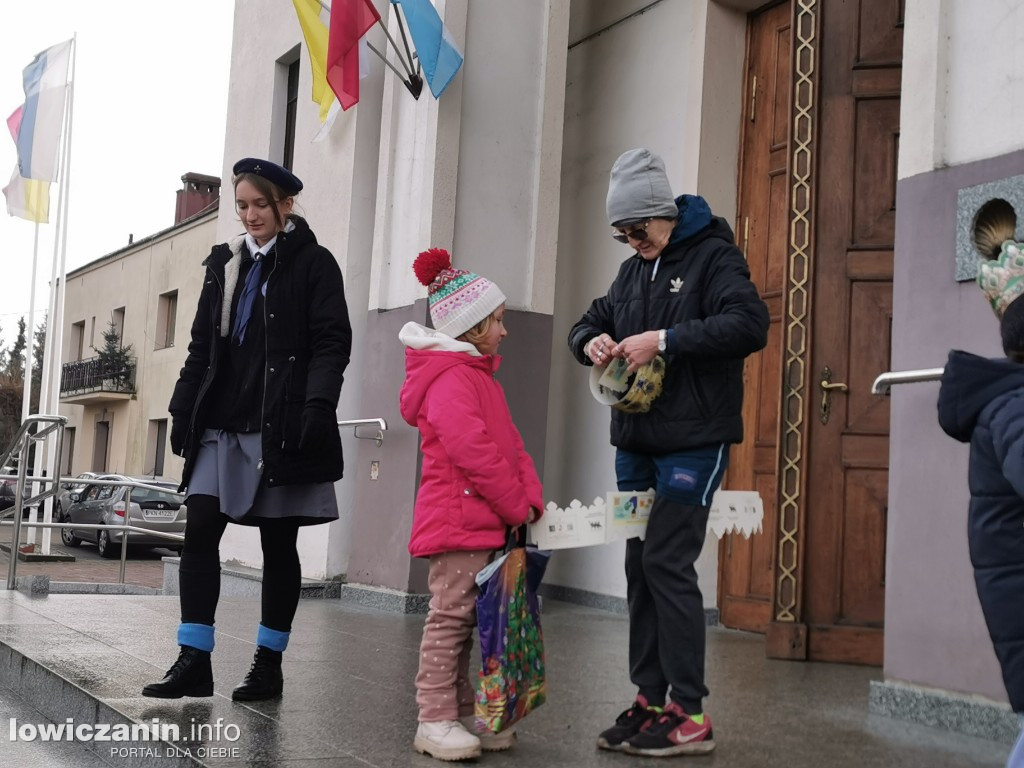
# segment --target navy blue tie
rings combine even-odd
[[[257,258],[248,272],[241,296],[238,303],[233,331],[233,336],[240,346],[243,342],[260,282],[262,262],[262,258]]]

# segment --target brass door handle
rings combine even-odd
[[[819,382],[819,386],[822,392],[822,398],[819,413],[819,418],[822,424],[827,424],[830,420],[832,400],[832,391],[848,392],[849,388],[846,383],[836,382],[832,382],[833,373],[829,367],[825,366],[821,374]]]

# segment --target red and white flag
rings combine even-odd
[[[327,58],[326,77],[342,108],[346,110],[359,101],[359,58],[358,41],[381,18],[371,0],[334,0],[331,8]]]

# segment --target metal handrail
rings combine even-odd
[[[126,561],[127,539],[134,532],[154,533],[159,537],[184,541],[184,535],[139,528],[130,524],[131,493],[133,488],[155,490],[184,497],[180,492],[136,481],[112,480],[101,480],[97,478],[86,478],[82,485],[102,485],[124,487],[128,489],[125,499],[126,511],[126,523],[122,525],[73,524],[65,523],[22,522],[22,509],[55,494],[62,483],[59,467],[59,459],[62,451],[63,429],[67,418],[60,416],[35,416],[29,418],[20,428],[11,449],[0,466],[6,464],[16,446],[25,441],[28,427],[31,422],[55,422],[52,426],[34,435],[27,435],[29,439],[40,439],[54,429],[59,429],[57,448],[55,452],[54,471],[50,477],[33,478],[34,482],[54,484],[52,488],[26,500],[22,498],[27,475],[27,459],[20,460],[14,509],[17,510],[11,523],[0,519],[0,526],[13,525],[11,556],[8,573],[7,589],[14,589],[18,550],[22,527],[51,529],[56,528],[69,528],[84,530],[103,528],[122,531],[126,534],[122,538],[119,583],[124,584]],[[374,440],[379,448],[383,445],[384,432],[388,429],[386,420],[382,418],[338,420],[338,427],[352,427],[355,438]],[[358,434],[359,426],[375,426],[378,432],[372,437]],[[0,475],[0,479],[14,476]],[[80,478],[66,478],[74,481]]]
[[[125,533],[121,543],[121,553],[118,584],[124,584],[126,565],[127,538],[136,533],[143,533],[161,538],[184,541],[184,535],[170,532],[148,529],[142,529],[129,523],[118,525],[55,523],[35,523],[29,522],[23,524],[27,527],[54,529],[72,528],[76,530],[94,530],[103,529],[111,531],[121,531]],[[16,572],[16,568],[10,567],[9,572],[8,589],[14,589],[14,578],[10,573]],[[17,559],[17,550],[12,546],[11,559],[12,565]],[[12,524],[5,521],[0,522],[0,526]]]
[[[40,528],[66,528],[80,530],[106,529],[123,531],[120,556],[119,583],[124,584],[126,566],[127,540],[133,533],[153,534],[160,538],[184,541],[184,535],[180,534],[141,528],[130,524],[131,494],[133,489],[153,490],[185,498],[183,493],[163,487],[137,481],[121,480],[103,480],[96,478],[85,478],[83,485],[90,485],[125,487],[127,491],[125,498],[126,524],[116,525],[58,523],[22,522],[20,510],[22,506],[15,504],[17,511],[12,522],[0,521],[0,526],[13,525],[12,540],[7,585],[7,590],[15,589],[16,569],[21,527]],[[68,478],[68,480],[76,480],[80,478]]]
[[[352,427],[355,439],[370,439],[376,442],[377,447],[381,447],[384,439],[384,433],[388,428],[386,421],[382,418],[372,418],[368,419],[342,420],[337,422],[339,427]],[[358,434],[358,426],[368,426],[372,425],[377,427],[377,433],[372,437]]]
[[[942,376],[945,368],[933,368],[902,371],[892,371],[881,374],[875,379],[872,385],[872,394],[887,394],[892,385],[897,384],[938,381]]]
[[[31,507],[37,505],[45,499],[56,495],[56,490],[45,490],[36,495],[22,499],[22,507]],[[26,474],[26,482],[34,482],[44,486],[49,485],[53,485],[57,483],[64,484],[68,478],[55,478],[45,475],[37,477],[33,475],[30,476]],[[0,474],[0,481],[5,481],[12,480],[18,482],[19,475],[6,475]],[[7,510],[0,512],[0,518],[2,518]],[[13,505],[10,509],[14,509]]]
[[[185,496],[183,492],[167,487],[129,479],[111,479],[71,477],[61,477],[61,485],[71,484],[85,486],[108,486],[140,488],[146,490],[153,490],[176,496]],[[108,476],[115,476],[121,474],[116,472],[103,473]],[[14,478],[10,475],[0,475],[0,479]],[[45,480],[49,482],[51,478],[38,478],[38,480]]]
[[[40,439],[56,429],[66,424],[67,418],[62,416],[34,415],[28,417],[16,433],[10,447],[0,460],[0,466],[6,466],[25,437],[30,426],[37,423],[48,423],[51,425],[28,437],[35,439]]]
[[[60,458],[63,448],[64,427],[67,420],[62,416],[36,414],[28,417],[20,427],[3,459],[5,465],[18,450],[18,475],[15,488],[14,513],[15,520],[11,551],[10,581],[13,581],[14,574],[20,540],[20,528],[23,511],[26,507],[32,508],[35,504],[50,496],[55,495],[61,479],[60,470]],[[25,492],[28,473],[29,447],[33,441],[39,443],[52,431],[56,431],[56,445],[51,457],[52,469],[47,477],[46,470],[42,469],[42,475],[33,474],[32,482],[40,484],[41,493],[25,500]],[[30,430],[34,424],[37,428],[34,434]]]

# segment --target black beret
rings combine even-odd
[[[302,190],[303,185],[300,179],[287,169],[275,163],[255,158],[243,158],[234,165],[233,172],[235,176],[244,173],[251,173],[263,177],[277,186],[287,195],[291,196],[296,194]]]

